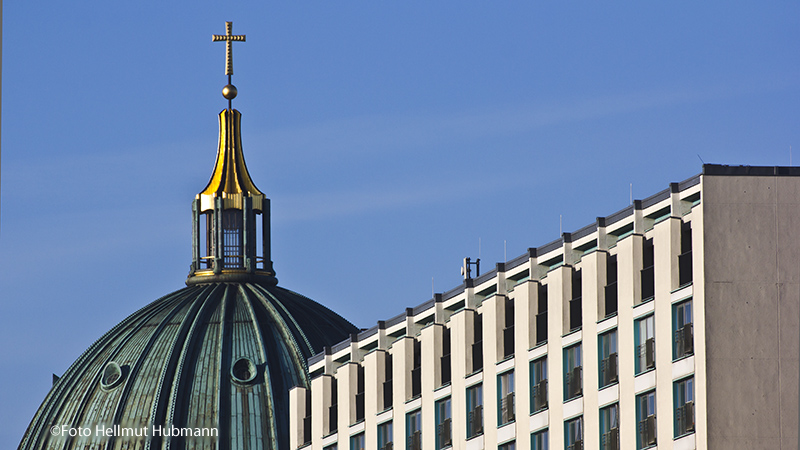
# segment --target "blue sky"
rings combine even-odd
[[[800,5],[796,2],[485,2],[359,1],[274,3],[270,2],[5,2],[3,14],[2,171],[0,209],[0,448],[14,448],[51,384],[51,373],[61,374],[95,339],[136,309],[182,286],[190,263],[190,201],[209,179],[216,149],[218,112],[224,108],[224,43],[211,43],[211,34],[224,34],[224,21],[233,20],[235,34],[247,34],[247,42],[234,45],[234,82],[240,93],[233,105],[242,112],[243,146],[254,182],[272,199],[273,259],[281,285],[320,301],[363,328],[431,298],[431,282],[438,293],[459,285],[461,258],[480,254],[484,268],[558,238],[560,217],[567,232],[628,206],[631,184],[634,198],[643,198],[700,172],[702,163],[789,165],[791,145],[800,163]]]

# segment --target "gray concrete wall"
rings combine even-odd
[[[708,449],[798,449],[798,384],[800,341],[800,177],[752,176],[714,176],[704,175],[702,201],[704,228],[704,279],[706,326],[708,426]]]

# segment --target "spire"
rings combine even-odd
[[[270,258],[270,218],[269,199],[256,187],[247,170],[241,143],[241,113],[231,107],[231,100],[237,96],[237,88],[231,84],[232,67],[232,41],[245,41],[245,35],[232,35],[232,22],[226,22],[226,35],[213,35],[213,41],[226,41],[226,73],[229,82],[223,89],[223,95],[228,101],[228,108],[219,113],[219,143],[214,169],[207,185],[196,197],[193,203],[193,259],[187,285],[212,282],[258,282],[270,284],[277,284]]]

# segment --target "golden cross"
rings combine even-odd
[[[219,41],[226,41],[226,75],[231,76],[233,73],[232,50],[232,41],[239,41],[243,42],[247,39],[245,35],[232,35],[232,22],[226,22],[226,35],[212,35],[212,39],[214,42]]]

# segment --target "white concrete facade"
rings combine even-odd
[[[708,394],[707,330],[728,329],[721,325],[709,328],[708,323],[728,320],[724,317],[706,317],[706,273],[711,266],[725,263],[704,258],[708,233],[726,233],[724,225],[715,222],[712,229],[704,219],[705,183],[709,176],[732,181],[745,176],[757,190],[769,185],[775,177],[724,173],[727,166],[704,166],[706,174],[693,177],[632,206],[508,262],[452,290],[356,336],[309,360],[310,389],[294,388],[290,393],[291,448],[361,450],[405,449],[409,450],[548,449],[682,449],[733,448],[728,430],[717,441],[709,438],[709,410],[738,405]],[[797,370],[774,374],[787,385],[793,383],[793,405],[781,405],[781,445],[797,444]],[[790,185],[794,204],[800,200],[800,172],[781,178]],[[798,361],[798,338],[791,349],[782,348],[778,361]],[[786,229],[787,236],[776,237],[800,253],[798,232]],[[378,440],[379,425],[392,423],[392,446]],[[468,398],[481,385],[481,408],[475,409]],[[545,361],[546,382],[542,383],[534,372]],[[449,398],[449,422],[437,408],[444,408]],[[793,339],[797,333],[789,329],[797,321],[782,325]],[[419,433],[414,432],[417,410],[421,415]],[[473,422],[476,412],[482,415],[482,427]],[[724,302],[742,301],[729,293]],[[800,283],[800,272],[790,283]],[[722,369],[713,376],[726,377]]]

